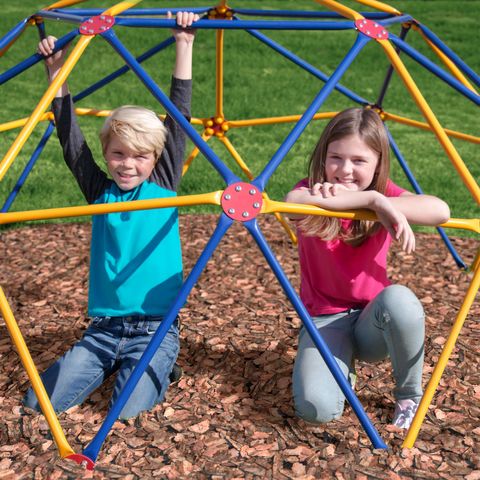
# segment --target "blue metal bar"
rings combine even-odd
[[[43,18],[48,19],[59,21],[59,20],[71,23],[80,24],[84,22],[88,17],[84,17],[77,14],[65,13],[61,13],[57,11],[52,11],[42,10],[38,12],[35,15]]]
[[[166,15],[169,11],[175,14],[179,11],[185,11],[185,7],[181,8],[161,8],[157,9],[153,8],[139,9],[130,9],[123,11],[118,17],[130,16],[159,15]],[[103,13],[106,9],[87,9],[75,8],[74,10],[70,9],[64,9],[60,8],[52,10],[53,12],[64,13],[68,13],[74,11],[76,15],[87,17],[97,16]],[[192,8],[188,7],[188,11],[200,14],[210,11],[211,7],[202,7]]]
[[[387,19],[378,21],[378,23],[385,27],[387,27],[393,24],[409,22],[413,20],[412,16],[407,14],[404,15],[396,16]]]
[[[109,75],[98,81],[86,89],[79,93],[73,97],[73,103],[77,102],[91,94],[114,80],[130,70],[130,66],[126,65],[113,72]],[[155,46],[136,58],[137,63],[141,63],[172,44],[176,42],[173,36],[172,36]]]
[[[417,25],[429,40],[438,48],[459,68],[478,86],[480,85],[480,76],[473,70],[452,50],[446,45],[430,30],[426,26],[417,23]]]
[[[123,45],[116,36],[112,28],[101,35],[106,39],[125,61],[126,63],[139,78],[152,94],[161,104],[172,118],[178,123],[193,142],[206,157],[223,178],[227,184],[240,181],[220,159],[216,154],[202,138],[186,118],[181,113],[171,101],[153,81],[143,68]]]
[[[345,17],[335,12],[329,11],[297,11],[275,10],[247,9],[237,8],[233,8],[234,14],[239,14],[256,16],[273,17],[305,18],[327,18],[340,19]],[[360,14],[366,18],[371,19],[387,19],[391,14],[380,12],[365,12]]]
[[[0,75],[0,85],[1,85],[17,75],[21,73],[37,63],[44,60],[43,55],[35,53],[23,61],[8,70]],[[78,29],[75,29],[58,40],[57,40],[56,44],[55,51],[62,48],[74,38],[78,35]]]
[[[415,50],[405,42],[393,34],[389,34],[389,39],[404,52],[416,61],[429,70],[434,74],[466,97],[474,102],[475,104],[480,105],[480,96],[466,87],[451,75],[447,73],[426,57]]]
[[[355,394],[325,342],[318,331],[305,307],[291,285],[277,260],[269,247],[258,226],[256,219],[244,223],[246,227],[252,235],[284,290],[287,296],[300,317],[311,338],[343,393],[353,409],[375,448],[387,449],[387,447],[372,424]]]
[[[175,320],[180,309],[184,305],[191,290],[197,282],[199,277],[220,241],[233,222],[233,221],[223,213],[220,217],[216,228],[199,258],[180,290],[176,299],[161,323],[138,362],[117,399],[115,403],[111,408],[101,427],[98,432],[90,443],[82,453],[93,461],[95,461],[102,445],[112,426],[120,414],[123,408],[149,363],[161,344],[169,329]]]
[[[13,189],[9,195],[2,208],[0,213],[4,213],[8,211],[20,190],[24,184],[29,174],[33,168],[36,162],[44,148],[54,129],[54,123],[50,121],[42,138],[33,153],[29,161],[25,167],[22,173]]]
[[[14,27],[6,34],[0,39],[0,50],[1,50],[7,46],[17,38],[19,37],[24,30],[28,24],[28,19],[25,19],[20,22]]]
[[[416,179],[410,169],[407,162],[400,151],[400,150],[387,126],[385,125],[391,147],[402,169],[413,188],[417,194],[424,194]],[[437,230],[457,265],[457,266],[466,270],[468,267],[463,261],[448,237],[445,231],[442,227],[436,227]]]
[[[239,20],[235,21],[227,20],[210,20],[200,20],[194,23],[194,29],[208,29],[239,30],[251,29],[284,30],[344,30],[351,29],[352,21],[338,22],[291,21],[272,21],[250,20]],[[125,18],[116,18],[116,25],[149,28],[175,28],[176,24],[176,20],[162,19],[151,19],[137,18],[133,19]]]
[[[360,51],[371,39],[363,34],[359,34],[353,46],[315,98],[289,134],[283,143],[268,163],[260,174],[252,183],[263,191],[268,180],[286,155],[300,136],[318,110],[337,84],[342,76],[349,67]]]
[[[387,69],[386,75],[380,91],[379,95],[375,104],[377,107],[382,108],[383,102],[394,71],[394,66],[390,63]],[[400,37],[403,41],[406,37],[411,27],[408,23],[407,26],[403,25],[401,26],[401,30]],[[399,54],[398,48],[395,49],[396,53]]]
[[[247,30],[248,33],[270,47],[275,51],[291,61],[316,77],[325,82],[330,78],[325,74],[285,48],[260,32],[253,30]],[[368,104],[369,102],[347,88],[337,84],[334,88],[352,100],[360,104]]]

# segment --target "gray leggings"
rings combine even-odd
[[[331,315],[323,315],[312,319],[346,377],[352,373],[354,359],[371,362],[377,362],[390,356],[396,386],[393,393],[396,399],[420,399],[422,395],[422,377],[424,350],[424,313],[421,303],[409,288],[398,285],[391,285],[378,294],[363,310],[354,310]],[[317,423],[325,423],[341,416],[344,408],[345,398],[305,328],[301,328],[298,349],[293,372],[293,392],[296,414],[308,422]]]

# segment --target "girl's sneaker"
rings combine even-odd
[[[392,424],[400,428],[407,429],[409,428],[412,422],[416,412],[419,404],[415,400],[409,399],[402,400],[397,400],[396,403]]]

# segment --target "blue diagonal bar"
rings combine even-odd
[[[38,11],[35,15],[44,18],[58,21],[62,21],[71,23],[80,24],[84,22],[88,17],[84,17],[80,15],[70,13],[75,10],[70,10],[70,12],[66,13],[55,11],[45,10]]]
[[[178,123],[193,142],[204,155],[223,178],[227,184],[240,181],[220,159],[202,138],[185,117],[181,113],[171,101],[161,90],[132,55],[123,45],[116,36],[113,30],[109,30],[102,35],[120,55],[131,69],[139,78],[156,99],[159,101],[171,117]]]
[[[125,65],[110,74],[79,93],[73,97],[73,101],[77,102],[81,100],[106,85],[110,83],[117,78],[129,71],[130,71],[130,67],[127,65]],[[160,51],[164,49],[174,43],[176,42],[173,36],[172,36],[155,46],[136,58],[137,62],[141,63],[148,59]]]
[[[6,34],[0,39],[0,50],[7,46],[13,41],[20,36],[20,35],[24,30],[26,27],[28,23],[28,19],[25,19],[20,22]]]
[[[462,70],[466,75],[470,77],[473,82],[478,86],[480,85],[480,76],[473,70],[452,50],[443,42],[429,29],[425,26],[421,24],[417,24],[417,25],[429,40],[447,56],[450,60],[454,62],[456,66]]]
[[[466,87],[451,75],[447,73],[426,57],[415,50],[407,43],[403,41],[398,37],[392,34],[389,34],[389,38],[396,46],[413,59],[429,70],[434,74],[466,97],[473,101],[475,104],[480,105],[480,96]]]
[[[17,75],[21,73],[37,63],[44,60],[44,56],[40,54],[35,53],[23,61],[8,70],[0,75],[0,85],[1,85]],[[78,29],[75,29],[67,34],[61,38],[56,42],[56,50],[63,48],[66,44],[73,40],[78,34]]]
[[[46,130],[39,143],[33,153],[29,161],[25,167],[16,184],[11,192],[7,198],[1,210],[2,214],[3,213],[7,212],[15,199],[21,188],[24,184],[29,174],[33,168],[37,160],[44,148],[54,129],[54,123],[50,121]]]
[[[253,237],[266,259],[270,267],[275,274],[290,301],[300,317],[311,338],[349,403],[353,409],[374,447],[375,448],[387,449],[387,447],[372,424],[346,378],[337,363],[330,351],[327,345],[319,333],[306,309],[288,280],[280,265],[262,234],[255,219],[245,223],[246,227]]]
[[[284,47],[260,32],[253,30],[247,30],[247,32],[280,54],[316,77],[325,82],[330,78],[325,74],[294,54]],[[336,84],[335,89],[357,103],[362,104],[368,104],[369,102],[347,88]],[[353,29],[353,22],[352,27]]]
[[[379,20],[378,23],[385,27],[387,27],[393,24],[402,23],[407,23],[413,20],[411,15],[407,15],[394,16],[390,18],[383,20]]]
[[[169,329],[175,320],[181,307],[183,306],[191,290],[196,283],[199,277],[220,241],[233,222],[230,218],[223,214],[220,217],[216,228],[199,258],[179,292],[178,296],[161,323],[127,381],[117,400],[110,410],[101,427],[98,432],[90,443],[82,453],[93,461],[95,461],[102,445],[112,426],[120,414],[122,409],[127,401],[155,353],[161,344]]]
[[[363,34],[359,34],[354,44],[350,50],[310,105],[277,151],[261,173],[252,183],[263,191],[268,180],[273,173],[307,126],[323,103],[333,90],[344,73],[364,46],[371,40]]]
[[[423,192],[415,177],[410,169],[406,160],[400,150],[387,126],[385,125],[391,147],[401,167],[410,183],[417,194],[423,194]],[[457,265],[459,268],[467,269],[467,265],[464,263],[442,227],[436,227],[437,230]]]

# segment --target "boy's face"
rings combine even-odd
[[[133,150],[123,143],[117,135],[113,134],[107,147],[104,155],[106,160],[108,170],[118,187],[122,190],[127,191],[133,189],[149,178],[155,165],[156,161],[154,152],[138,152]]]

